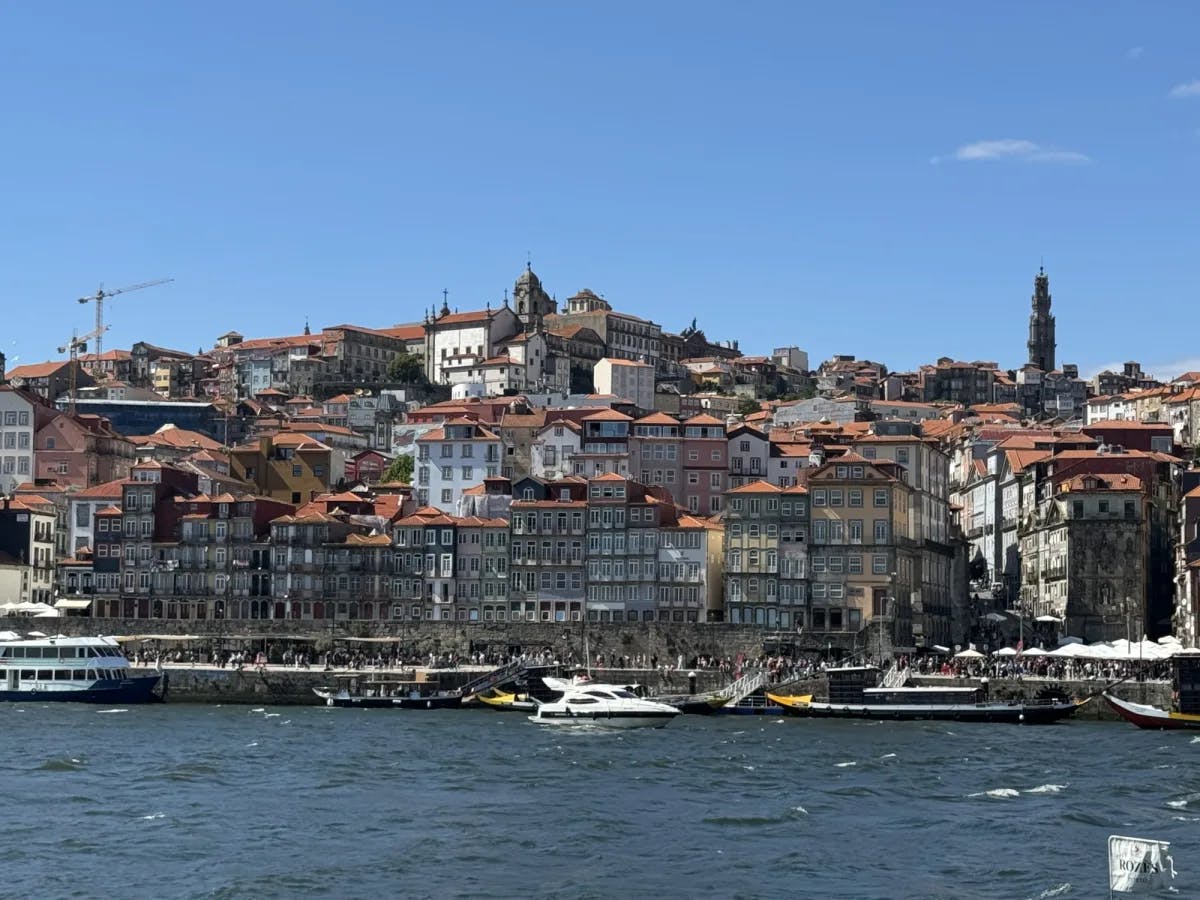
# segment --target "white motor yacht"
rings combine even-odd
[[[681,713],[676,707],[639,697],[624,686],[586,681],[569,684],[560,680],[553,684],[547,679],[548,687],[564,692],[560,699],[539,704],[534,714],[528,718],[538,724],[573,725],[591,725],[624,728],[647,727],[662,727]]]

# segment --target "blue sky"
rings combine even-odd
[[[117,298],[108,306],[107,348],[144,340],[194,351],[232,327],[253,338],[350,321],[376,326],[415,320],[448,289],[451,305],[464,309],[499,303],[531,252],[534,268],[560,301],[584,286],[675,331],[696,317],[711,339],[737,338],[748,353],[796,343],[817,360],[841,351],[907,368],[943,355],[1021,365],[1033,274],[1044,257],[1058,316],[1059,359],[1089,369],[1132,358],[1163,372],[1193,366],[1198,312],[1200,108],[1200,9],[1191,4],[731,3],[62,3],[0,7],[0,197],[0,348],[19,363],[44,360],[73,330],[91,330],[91,310],[73,299],[96,288],[171,276],[176,283]]]

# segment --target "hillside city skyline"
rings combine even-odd
[[[37,7],[5,9],[0,30],[0,73],[28,88],[13,94],[0,289],[10,313],[1,349],[12,363],[43,361],[91,320],[74,299],[98,289],[172,276],[170,287],[113,301],[109,347],[144,341],[196,351],[230,328],[257,337],[354,320],[376,328],[414,320],[447,289],[460,310],[495,304],[528,257],[559,301],[586,287],[677,332],[697,315],[706,330],[760,354],[781,343],[805,347],[815,359],[848,352],[905,370],[942,356],[1020,366],[1028,281],[1041,263],[1055,280],[1062,357],[1090,373],[1133,358],[1162,379],[1196,367],[1173,337],[1196,329],[1193,181],[1200,92],[1191,41],[1199,15],[1192,8],[1065,10],[1052,17],[1032,3],[981,17],[938,2],[918,8],[808,9],[769,4],[750,12],[704,3],[636,10],[638,28],[601,10],[533,6],[513,10],[466,3],[476,28],[462,29],[459,11],[365,3],[354,14],[268,3],[240,13],[234,31],[199,10],[141,5],[112,10],[73,5],[75,28],[62,30],[59,13]],[[1149,302],[1172,313],[1173,329],[1115,328],[1112,324]],[[96,36],[104,41],[106,65],[89,64]]]

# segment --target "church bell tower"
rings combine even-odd
[[[1029,322],[1028,363],[1046,372],[1054,370],[1056,346],[1055,333],[1055,319],[1051,312],[1051,296],[1049,290],[1049,278],[1040,266],[1034,281],[1034,292],[1032,296],[1032,310]]]

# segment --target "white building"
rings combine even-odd
[[[67,502],[68,508],[66,553],[73,555],[82,548],[94,548],[94,517],[97,512],[111,506],[121,506],[123,480],[116,480],[67,494]]]
[[[580,451],[582,440],[582,429],[578,424],[564,420],[557,420],[547,423],[537,434],[531,445],[531,474],[535,477],[551,480],[557,480],[573,474],[572,460]]]
[[[415,474],[418,505],[434,507],[450,515],[455,514],[464,491],[481,483],[485,477],[495,477],[499,475],[501,452],[501,440],[497,435],[473,420],[462,418],[448,421],[440,428],[436,428],[417,438],[417,466]]]
[[[33,441],[35,430],[35,400],[23,390],[6,385],[0,385],[0,494],[10,494],[18,484],[33,480]]]
[[[486,361],[500,355],[500,346],[521,331],[521,323],[517,316],[508,306],[462,313],[451,313],[448,306],[444,306],[438,317],[426,319],[425,327],[425,354],[426,375],[431,383],[445,385],[482,381],[481,377],[473,373]]]
[[[770,445],[767,435],[751,426],[741,424],[728,432],[728,447],[727,456],[729,467],[729,489],[740,487],[751,482],[767,478],[770,455]]]
[[[655,397],[655,367],[649,363],[613,358],[605,358],[596,362],[593,372],[595,393],[613,395],[630,400],[641,410],[653,410]]]
[[[705,622],[722,611],[723,569],[723,529],[714,523],[684,514],[673,526],[660,529],[656,580],[659,621],[692,622]]]

